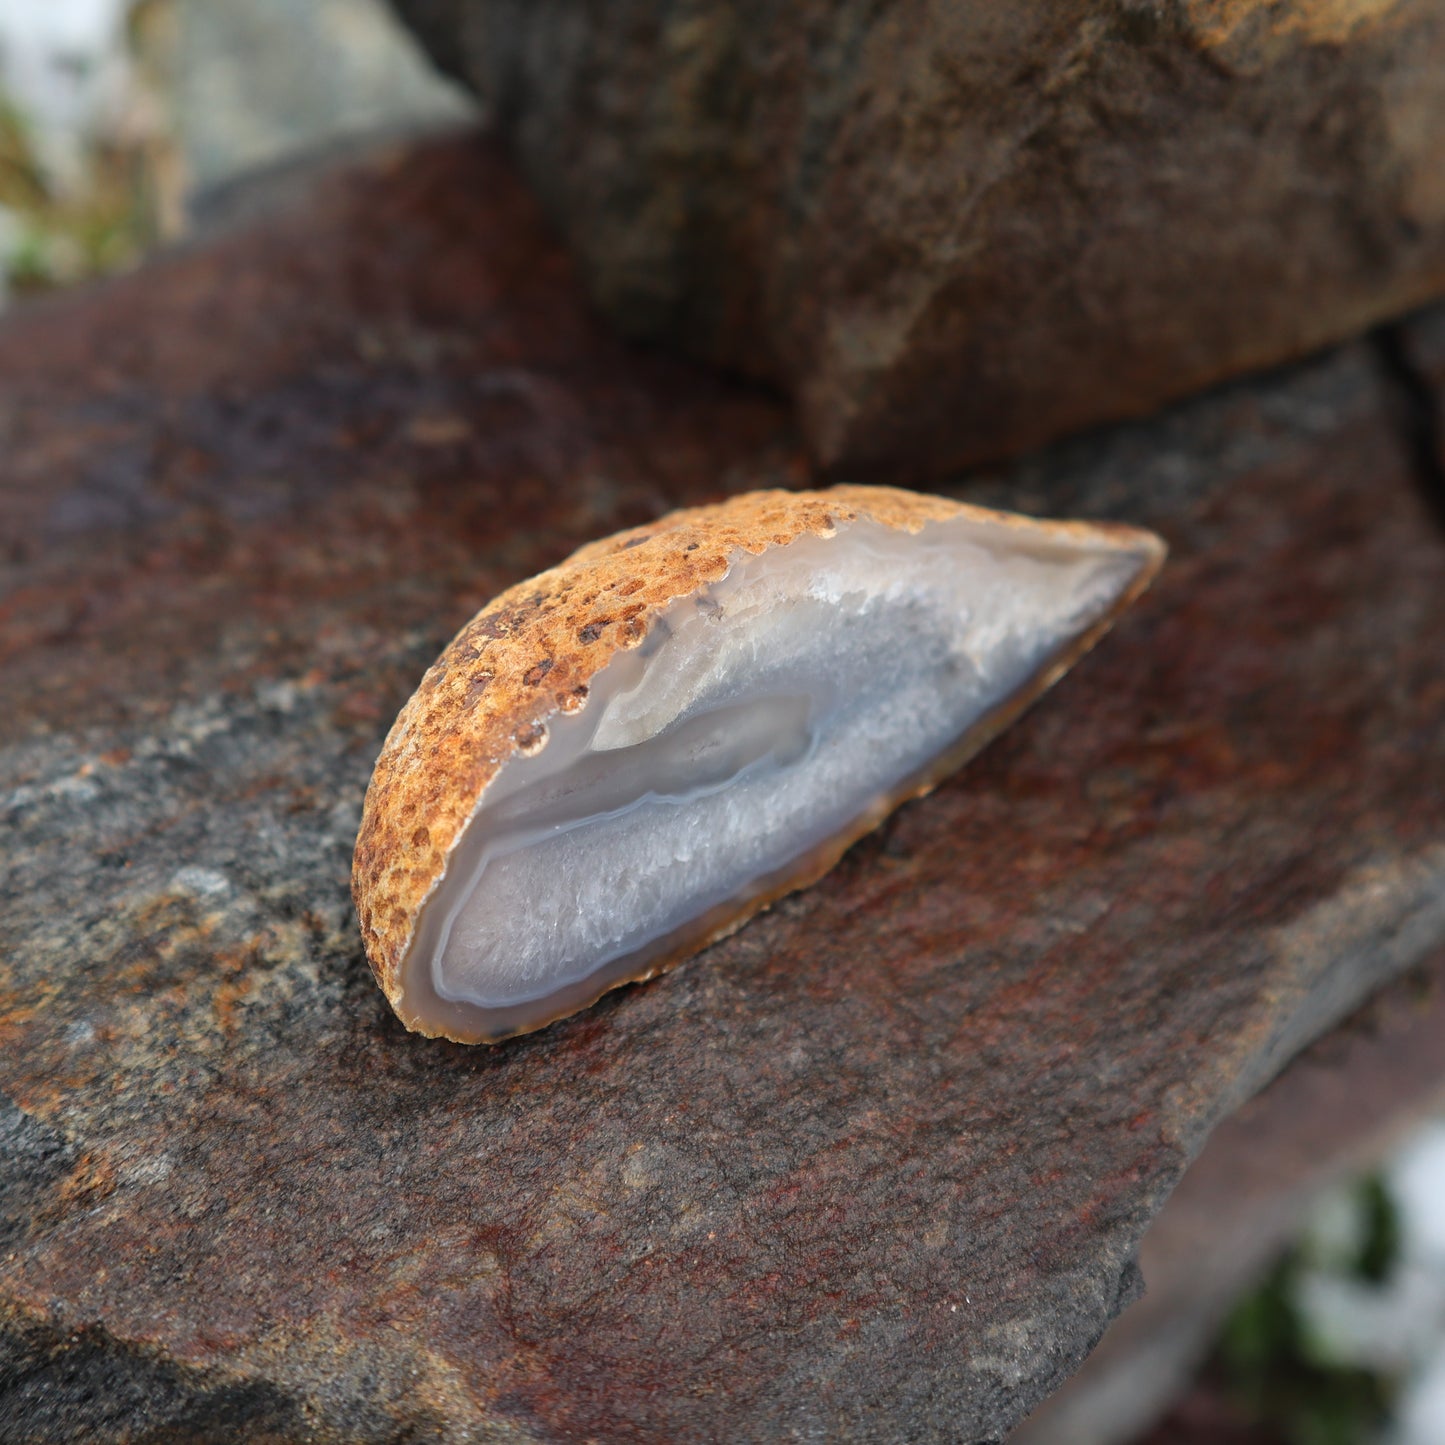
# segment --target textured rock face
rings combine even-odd
[[[1168,0],[1029,0],[1011,4],[699,3],[695,0],[514,4],[504,0],[393,0],[443,64],[487,97],[605,308],[619,324],[781,383],[799,399],[810,444],[823,461],[900,480],[1021,448],[1093,422],[1138,413],[1225,376],[1295,356],[1445,289],[1445,14],[1434,0]]]
[[[1145,1237],[1138,1257],[1148,1292],[1126,1309],[1079,1372],[1011,1437],[1011,1445],[1121,1445],[1136,1441],[1189,1383],[1237,1299],[1299,1234],[1302,1215],[1321,1188],[1375,1168],[1402,1136],[1445,1106],[1441,1043],[1445,1035],[1445,955],[1376,994],[1356,1016],[1305,1051],[1278,1079],[1217,1128]],[[1162,1442],[1218,1438],[1186,1432],[1172,1416],[1152,1439]]]
[[[9,321],[0,333],[1,819],[0,1093],[0,1439],[38,1442],[218,1438],[284,1441],[998,1439],[1071,1371],[1135,1289],[1138,1238],[1213,1125],[1364,994],[1445,939],[1445,756],[1438,629],[1445,602],[1442,544],[1416,486],[1426,417],[1410,451],[1385,369],[1367,347],[969,487],[974,500],[1158,524],[1175,549],[1156,587],[1047,699],[968,769],[853,850],[830,876],[675,973],[503,1049],[474,1051],[406,1035],[369,978],[347,893],[364,784],[390,719],[449,635],[489,597],[595,537],[731,491],[804,479],[778,409],[599,335],[517,186],[490,152],[459,142],[404,154],[316,192],[305,210]]]

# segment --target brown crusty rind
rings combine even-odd
[[[353,887],[366,953],[381,989],[408,1027],[429,1031],[402,1002],[402,966],[421,906],[443,876],[448,857],[491,780],[511,755],[544,745],[548,718],[584,707],[591,678],[620,650],[637,646],[668,604],[724,577],[737,552],[756,554],[807,535],[831,536],[839,526],[860,518],[912,533],[930,522],[969,516],[994,524],[1139,550],[1149,561],[1132,597],[1148,583],[1163,556],[1162,542],[1151,533],[1118,524],[1040,521],[886,487],[840,486],[820,492],[757,491],[715,505],[676,511],[654,522],[586,545],[552,569],[505,591],[465,625],[425,675],[385,739],[367,794],[354,857]]]

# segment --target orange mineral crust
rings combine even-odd
[[[495,1041],[581,1009],[612,987],[658,973],[735,927],[779,895],[817,879],[864,831],[961,764],[1063,672],[1150,582],[1164,555],[1154,535],[1122,525],[1039,521],[894,489],[842,486],[820,493],[757,492],[682,512],[586,546],[555,568],[506,591],[465,626],[425,676],[388,735],[368,789],[352,881],[369,961],[392,1006],[410,1029],[467,1042]]]

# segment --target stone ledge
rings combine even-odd
[[[854,849],[833,874],[670,976],[496,1051],[406,1037],[368,979],[347,895],[349,852],[368,769],[394,711],[445,638],[489,595],[594,536],[727,491],[806,476],[784,414],[764,399],[610,340],[590,318],[531,205],[490,148],[462,138],[399,151],[321,185],[304,207],[8,321],[0,334],[0,534],[5,538],[0,773],[6,939],[0,994],[0,1086],[20,1148],[0,1162],[6,1241],[0,1280],[0,1435],[19,1441],[216,1438],[397,1439],[998,1439],[1072,1372],[1138,1285],[1133,1259],[1143,1232],[1213,1127],[1309,1041],[1445,941],[1445,734],[1438,662],[1445,568],[1379,353],[1362,345],[961,489],[1159,525],[1176,549],[1161,583],[1102,649],[963,774]]]

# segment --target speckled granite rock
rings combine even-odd
[[[1445,11],[1433,0],[1017,0],[1007,4],[726,3],[721,0],[543,0],[392,0],[444,66],[484,94],[580,259],[593,293],[621,325],[780,382],[799,399],[810,443],[825,462],[900,480],[1015,451],[1099,420],[1137,414],[1226,376],[1299,355],[1445,290]]]
[[[969,496],[1157,524],[1176,550],[1155,591],[1054,693],[960,776],[861,844],[824,880],[677,972],[503,1049],[468,1049],[407,1037],[368,976],[346,890],[350,851],[368,770],[392,715],[449,634],[489,596],[595,536],[730,490],[804,480],[784,418],[771,404],[605,338],[578,302],[567,266],[492,151],[460,141],[395,155],[318,190],[305,209],[10,320],[0,333],[1,803],[5,931],[0,969],[0,1437],[8,1441],[993,1439],[1073,1370],[1137,1284],[1138,1238],[1213,1125],[1360,998],[1445,939],[1445,746],[1438,638],[1445,573],[1379,355],[1363,347],[968,487]]]

